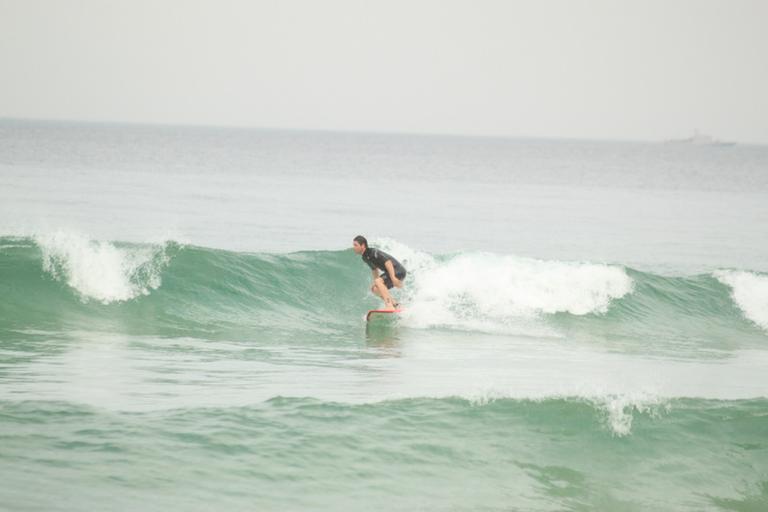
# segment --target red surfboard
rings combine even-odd
[[[377,309],[375,310],[369,310],[366,316],[366,321],[370,321],[378,317],[387,317],[393,314],[401,313],[404,310],[400,309],[388,310]]]

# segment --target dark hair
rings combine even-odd
[[[356,242],[361,245],[365,245],[367,249],[368,248],[368,244],[367,240],[364,236],[360,235],[358,235],[352,240],[355,242]]]

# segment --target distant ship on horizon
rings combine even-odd
[[[703,134],[696,129],[691,137],[680,139],[671,139],[666,141],[666,143],[675,144],[684,144],[702,146],[732,146],[736,144],[736,142],[718,140],[709,135]]]

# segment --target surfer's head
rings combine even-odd
[[[368,247],[368,243],[366,238],[361,235],[357,235],[353,240],[353,249],[356,254],[362,254]]]

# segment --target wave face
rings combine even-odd
[[[363,311],[378,304],[368,291],[369,271],[350,250],[305,252],[280,255],[233,252],[181,245],[172,241],[160,244],[134,244],[90,240],[80,235],[62,232],[31,238],[0,237],[0,329],[94,328],[133,333],[230,336],[272,329],[272,333],[340,333],[358,324]],[[420,252],[388,239],[378,245],[397,255],[410,271],[404,291],[398,292],[407,309],[401,324],[416,329],[442,329],[532,336],[585,338],[627,346],[641,342],[649,347],[699,345],[713,347],[764,345],[768,326],[768,276],[745,271],[724,270],[709,274],[679,277],[656,275],[613,264],[546,261],[488,253],[465,253],[437,256]]]

